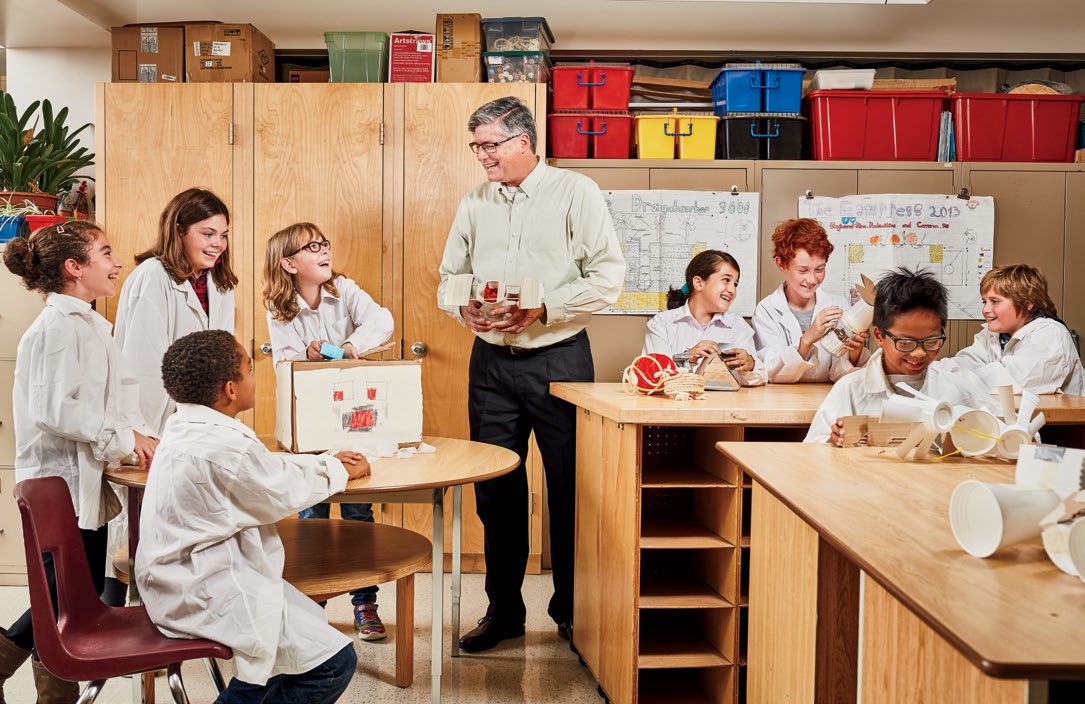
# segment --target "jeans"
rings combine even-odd
[[[340,508],[343,519],[370,522],[374,522],[371,503],[341,503]],[[355,590],[350,592],[353,606],[376,603],[379,587],[375,585]],[[300,512],[298,517],[303,519],[316,518],[329,519],[330,511],[330,503],[321,503]]]
[[[269,679],[266,685],[258,686],[233,678],[228,686],[214,702],[217,704],[334,704],[346,689],[356,669],[358,660],[352,643],[316,667],[304,673],[293,675],[278,675]]]

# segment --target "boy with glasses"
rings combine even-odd
[[[946,289],[930,272],[900,269],[878,280],[873,322],[873,335],[878,347],[863,369],[839,379],[822,402],[804,442],[829,442],[841,447],[845,439],[841,417],[859,415],[879,415],[884,401],[895,393],[903,393],[897,386],[902,383],[920,393],[950,403],[995,410],[985,387],[971,372],[930,366],[937,356],[946,339],[944,328],[948,317]]]

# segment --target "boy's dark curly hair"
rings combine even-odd
[[[884,331],[893,325],[896,317],[914,310],[926,310],[937,314],[944,328],[948,318],[948,292],[944,285],[929,271],[921,269],[914,271],[901,267],[883,276],[877,283],[873,317],[873,325]]]
[[[241,367],[246,361],[244,352],[232,334],[223,330],[206,330],[192,333],[184,336],[172,343],[164,355],[161,368],[164,386],[169,395],[178,403],[188,403],[212,406],[219,398],[225,383],[229,381],[241,381]]]

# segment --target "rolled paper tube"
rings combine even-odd
[[[898,395],[894,395],[884,401],[882,407],[881,422],[919,422],[925,427],[927,433],[933,432],[942,433],[947,432],[952,428],[955,417],[953,411],[948,403],[926,398],[921,399]]]
[[[460,275],[452,275],[447,278],[444,289],[442,290],[440,304],[447,307],[467,305],[471,298],[471,289],[473,285],[473,276],[470,274],[462,274]]]
[[[1030,391],[1025,390],[1022,393],[1020,408],[1017,412],[1017,416],[1020,420],[1022,425],[1027,425],[1038,405],[1040,400],[1038,395]]]
[[[1046,418],[1043,412],[1038,413],[1028,425],[1028,430],[1030,438],[1033,438],[1046,423]]]
[[[1017,414],[1015,410],[1015,401],[1012,385],[1002,385],[997,388],[1004,421],[1010,425],[1015,423],[1017,419]]]
[[[1001,426],[999,420],[990,412],[980,409],[957,409],[954,413],[958,417],[949,431],[954,444],[964,456],[973,457],[989,454],[994,450],[1001,436]]]
[[[1069,536],[1072,525],[1068,523],[1056,523],[1043,528],[1041,533],[1043,546],[1049,558],[1059,569],[1071,575],[1080,577],[1080,573],[1074,563],[1069,550]]]
[[[968,553],[978,557],[988,557],[1001,548],[1038,537],[1042,531],[1040,521],[1059,505],[1059,497],[1049,490],[1039,489],[1025,489],[1009,484],[991,484],[969,479],[957,486],[950,498],[950,520],[953,533],[961,547]]]
[[[873,317],[873,307],[861,299],[842,315],[842,319],[850,330],[850,336],[869,328],[872,323]]]

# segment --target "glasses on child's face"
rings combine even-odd
[[[300,247],[286,256],[292,256],[304,250],[314,253],[320,253],[321,250],[326,249],[330,249],[331,244],[329,240],[325,239],[320,241],[311,241]]]
[[[481,149],[488,154],[494,154],[499,146],[519,136],[521,136],[518,134],[496,142],[480,143],[471,142],[467,145],[475,155]]]
[[[905,337],[897,337],[887,331],[883,331],[884,335],[893,341],[896,350],[902,352],[910,352],[915,350],[919,345],[926,351],[934,352],[940,350],[947,338],[945,334],[920,339]]]

